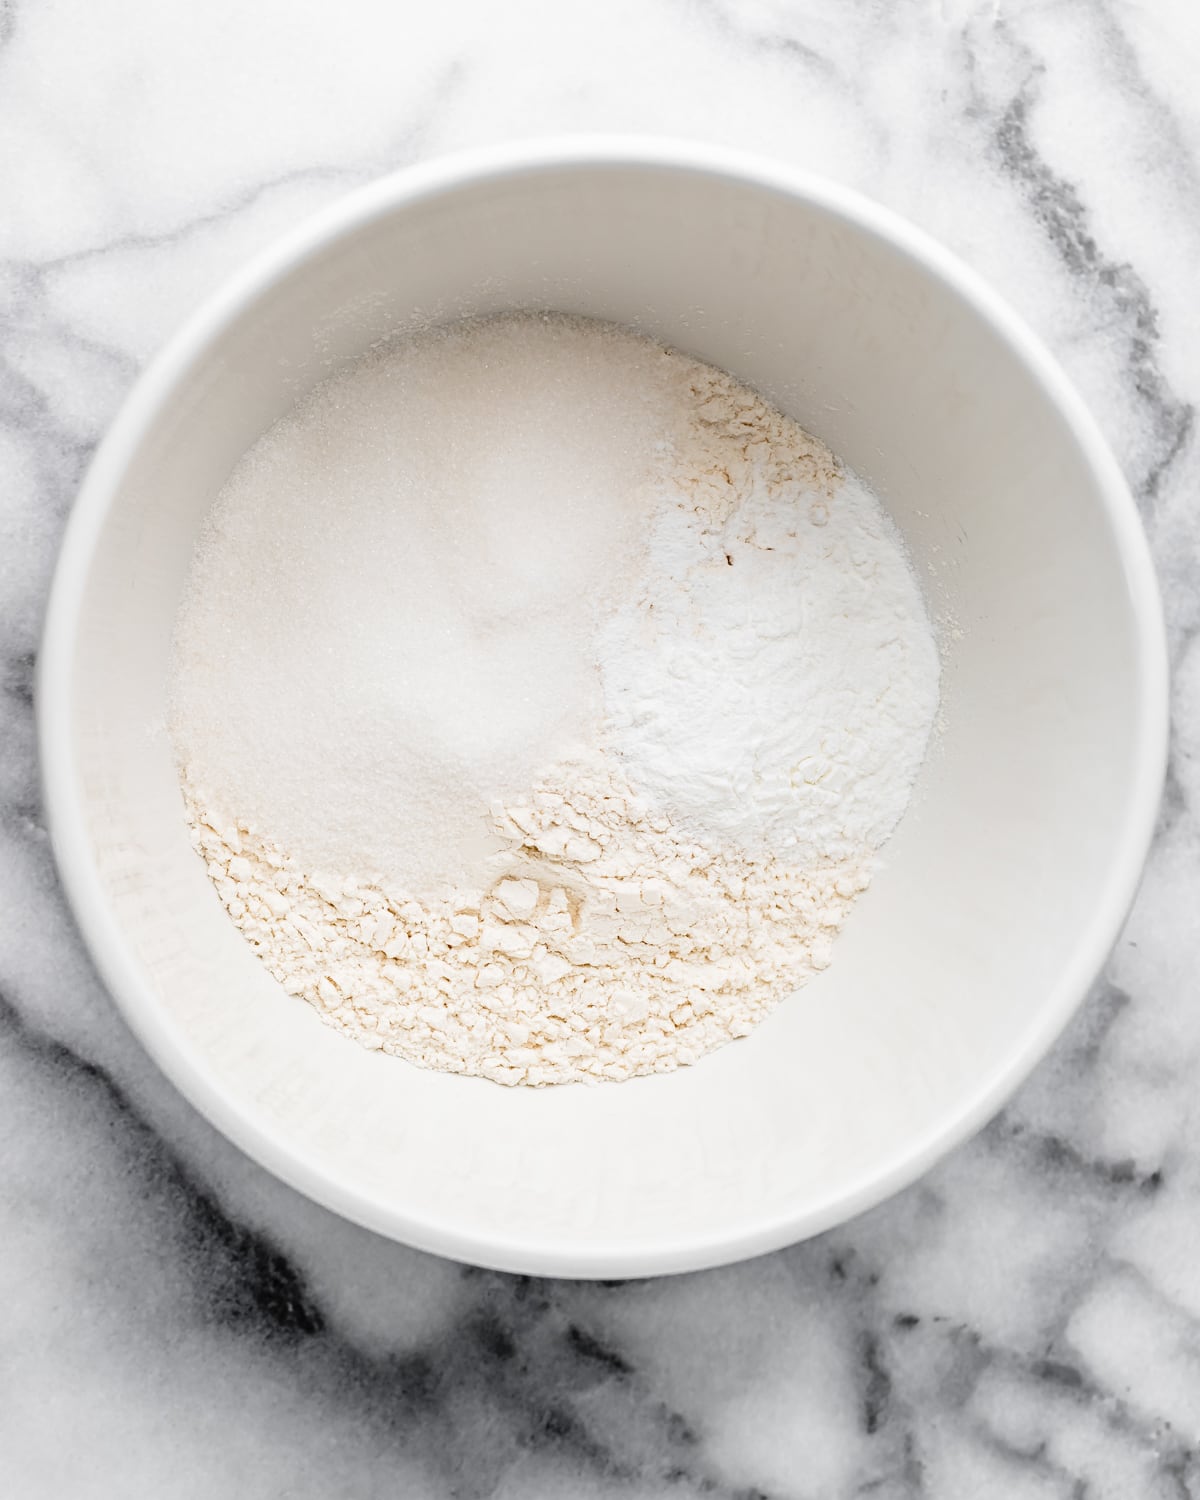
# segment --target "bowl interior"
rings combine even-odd
[[[47,771],[57,844],[83,924],[117,996],[143,1037],[191,1097],[253,1154],[326,1203],[412,1243],[506,1268],[574,1274],[632,1274],[719,1262],[822,1228],[898,1186],[998,1101],[1056,1032],[1102,957],[1140,854],[1132,788],[1145,779],[1147,699],[1145,585],[1127,565],[1129,516],[1077,420],[1049,397],[1043,370],[929,262],[830,203],[732,173],[664,163],[595,161],[464,176],[426,191],[383,193],[190,331],[118,427],[81,503],[62,677],[43,684],[60,701],[71,744]],[[823,975],[746,1039],[679,1073],[612,1086],[517,1090],[418,1070],[345,1041],[267,977],[224,915],[188,840],[163,716],[172,624],[200,520],[240,454],[311,385],[388,333],[463,314],[534,306],[628,322],[749,381],[824,440],[876,488],[906,537],[939,627],[944,666],[942,717],[912,805]]]

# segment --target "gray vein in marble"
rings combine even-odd
[[[684,0],[684,9],[689,16],[699,16],[726,39],[735,39],[742,44],[767,54],[782,54],[842,83],[846,81],[831,57],[813,45],[797,37],[774,31],[761,31],[749,24],[741,12],[720,0]]]
[[[506,1447],[554,1452],[582,1470],[618,1481],[645,1475],[645,1462],[631,1463],[575,1409],[574,1398],[602,1384],[637,1385],[634,1367],[563,1313],[555,1304],[555,1284],[462,1269],[460,1274],[481,1288],[475,1312],[444,1346],[397,1357],[370,1358],[332,1328],[301,1276],[277,1245],[231,1219],[211,1193],[167,1147],[107,1070],[32,1027],[9,998],[0,993],[0,1040],[21,1056],[27,1071],[44,1072],[55,1091],[90,1094],[140,1180],[144,1199],[162,1204],[171,1235],[185,1259],[192,1318],[260,1342],[281,1358],[305,1345],[303,1382],[355,1404],[383,1430],[423,1450],[424,1463],[444,1478],[450,1494],[470,1500],[493,1493],[494,1457],[483,1450],[463,1456],[471,1440],[454,1429],[451,1412],[465,1401],[489,1408],[506,1426]],[[753,1492],[727,1486],[705,1470],[696,1450],[697,1437],[680,1414],[651,1401],[638,1416],[664,1481],[681,1493],[709,1494],[715,1500],[739,1500]]]
[[[249,1232],[226,1217],[213,1197],[168,1150],[156,1132],[143,1120],[109,1072],[54,1038],[35,1031],[8,997],[0,992],[0,1034],[33,1065],[53,1077],[56,1086],[94,1091],[114,1130],[122,1135],[122,1152],[136,1163],[146,1182],[146,1193],[170,1200],[172,1220],[194,1268],[204,1270],[193,1279],[206,1285],[204,1314],[229,1325],[255,1324],[274,1338],[320,1333],[324,1322],[287,1259],[263,1237]]]
[[[1131,265],[1114,261],[1106,255],[1091,231],[1088,209],[1072,183],[1056,174],[1031,143],[1028,122],[1044,80],[1044,70],[1029,50],[1016,41],[1007,27],[997,26],[996,33],[1022,57],[1027,78],[993,124],[993,141],[1004,171],[1019,184],[1037,218],[1072,278],[1109,310],[1114,323],[1127,329],[1127,374],[1136,397],[1148,408],[1155,450],[1147,469],[1132,482],[1143,511],[1150,514],[1164,475],[1192,435],[1196,409],[1176,396],[1157,364],[1156,353],[1160,340],[1159,316],[1145,282]],[[987,109],[980,97],[979,108]]]
[[[1195,1004],[1200,902],[1200,467],[1193,413],[1200,391],[1192,286],[1156,245],[1197,239],[1197,109],[1158,56],[1149,24],[1200,37],[1183,0],[1142,11],[1129,0],[968,0],[841,7],[819,0],[614,6],[602,24],[547,0],[520,0],[496,13],[459,1],[402,22],[375,0],[353,6],[355,68],[333,97],[361,151],[289,147],[328,82],[328,59],[288,48],[299,13],[208,7],[188,12],[198,43],[221,39],[230,97],[268,101],[279,122],[249,169],[238,143],[153,99],[153,126],[125,129],[126,84],[182,66],[161,9],[131,0],[47,10],[0,0],[0,124],[18,143],[0,173],[31,151],[65,228],[45,241],[20,230],[41,208],[27,178],[0,227],[0,1064],[5,1130],[0,1140],[0,1367],[9,1375],[0,1426],[0,1491],[28,1500],[93,1495],[395,1496],[502,1500],[713,1495],[727,1500],[1200,1498],[1200,1283],[1193,1250],[1200,1217],[1200,1013]],[[625,127],[716,137],[828,171],[924,222],[994,278],[1084,381],[1152,526],[1179,673],[1173,760],[1157,843],[1131,923],[1090,1003],[1002,1117],[909,1192],[832,1235],[735,1268],[647,1284],[563,1284],[472,1272],[387,1244],[305,1202],[245,1160],[180,1101],[122,1026],[79,947],[55,880],[38,801],[31,704],[38,621],[62,520],[95,439],[154,339],[254,244],[334,192],[429,151],[517,134]],[[1134,186],[1065,130],[1118,103],[1143,133],[1155,169]],[[167,160],[183,187],[143,193],[138,171]],[[91,205],[71,141],[89,145],[101,188]],[[1155,239],[1120,239],[1124,216],[1139,216]],[[88,50],[87,73],[72,73],[65,38]],[[140,317],[147,278],[160,302]]]
[[[1179,113],[1150,84],[1137,49],[1118,19],[1117,8],[1106,0],[1098,0],[1093,9],[1093,21],[1102,31],[1105,42],[1122,76],[1124,85],[1153,115],[1161,135],[1165,152],[1169,155],[1176,172],[1176,186],[1182,194],[1200,195],[1200,166],[1181,129]]]
[[[829,47],[823,49],[805,37],[782,28],[784,23],[801,24],[806,18],[799,14],[781,16],[779,29],[759,29],[736,5],[730,5],[727,0],[684,0],[685,13],[699,17],[723,40],[768,59],[780,59],[797,66],[797,70],[834,86],[840,97],[854,102],[861,111],[869,104],[857,79]],[[882,154],[887,142],[887,127],[868,110],[868,118],[877,150]],[[809,31],[820,31],[819,25],[810,23]]]

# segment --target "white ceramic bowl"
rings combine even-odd
[[[692,1269],[762,1252],[838,1223],[906,1184],[994,1113],[1050,1045],[1095,978],[1132,898],[1154,822],[1166,750],[1166,667],[1159,604],[1145,541],[1121,475],[1075,392],[1019,321],[978,279],[922,234],[851,192],[759,159],[675,143],[597,139],[492,149],[418,167],[353,195],[260,258],[193,317],[140,380],[94,461],[68,528],[48,615],[37,690],[46,799],[63,881],[99,968],[136,1033],[188,1098],[255,1159],[322,1203],[390,1236],[443,1254],[514,1271],[613,1277]],[[752,1035],[686,1070],[618,1085],[522,1090],[418,1070],[341,1038],[270,980],[226,918],[188,841],[163,715],[171,626],[200,520],[240,454],[312,384],[383,336],[449,317],[535,305],[629,322],[752,383],[829,444],[877,489],[905,535],[943,632],[943,724],[882,872],[851,918],[829,970]]]

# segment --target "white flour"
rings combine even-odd
[[[894,528],[872,495],[820,444],[723,372],[693,364],[688,375],[693,411],[671,473],[676,502],[660,510],[650,535],[651,563],[636,599],[609,618],[601,633],[600,658],[609,715],[609,738],[639,791],[689,832],[752,853],[772,851],[796,860],[859,858],[883,844],[898,822],[922,759],[938,699],[938,658],[919,591]]]
[[[728,376],[604,324],[521,315],[457,328],[378,355],[325,387],[260,443],[231,479],[201,543],[177,638],[174,725],[193,835],[227,910],[279,982],[360,1041],[430,1067],[534,1085],[669,1070],[748,1030],[830,958],[832,939],[905,806],[937,705],[938,661],[922,602],[894,531],[874,500],[823,447]]]
[[[525,805],[495,812],[493,826],[509,845],[510,870],[485,889],[460,889],[443,900],[405,900],[372,884],[306,871],[276,846],[243,830],[211,827],[205,794],[189,786],[193,836],[228,911],[281,985],[316,1005],[323,1018],[367,1044],[428,1067],[483,1076],[505,1084],[541,1084],[669,1071],[750,1030],[781,998],[828,964],[833,936],[869,874],[861,865],[810,869],[719,853],[679,838],[666,819],[649,815],[611,767],[574,765],[536,788]]]

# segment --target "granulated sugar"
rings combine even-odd
[[[524,790],[545,766],[593,742],[602,712],[592,639],[602,610],[624,582],[647,513],[652,462],[672,418],[668,360],[659,347],[602,325],[531,317],[461,325],[392,346],[322,386],[250,450],[219,497],[200,542],[177,633],[173,720],[180,756],[221,799],[311,867],[337,866],[424,893],[463,877],[490,847],[481,814],[493,796]]]
[[[728,376],[607,324],[526,315],[459,325],[382,351],[320,389],[262,440],[233,474],[202,537],[177,635],[173,723],[193,835],[226,909],[279,982],[359,1040],[420,1064],[519,1084],[607,1078],[671,1069],[750,1029],[771,1007],[829,962],[836,932],[906,804],[937,706],[938,661],[920,595],[894,530],[871,495],[817,442]]]

